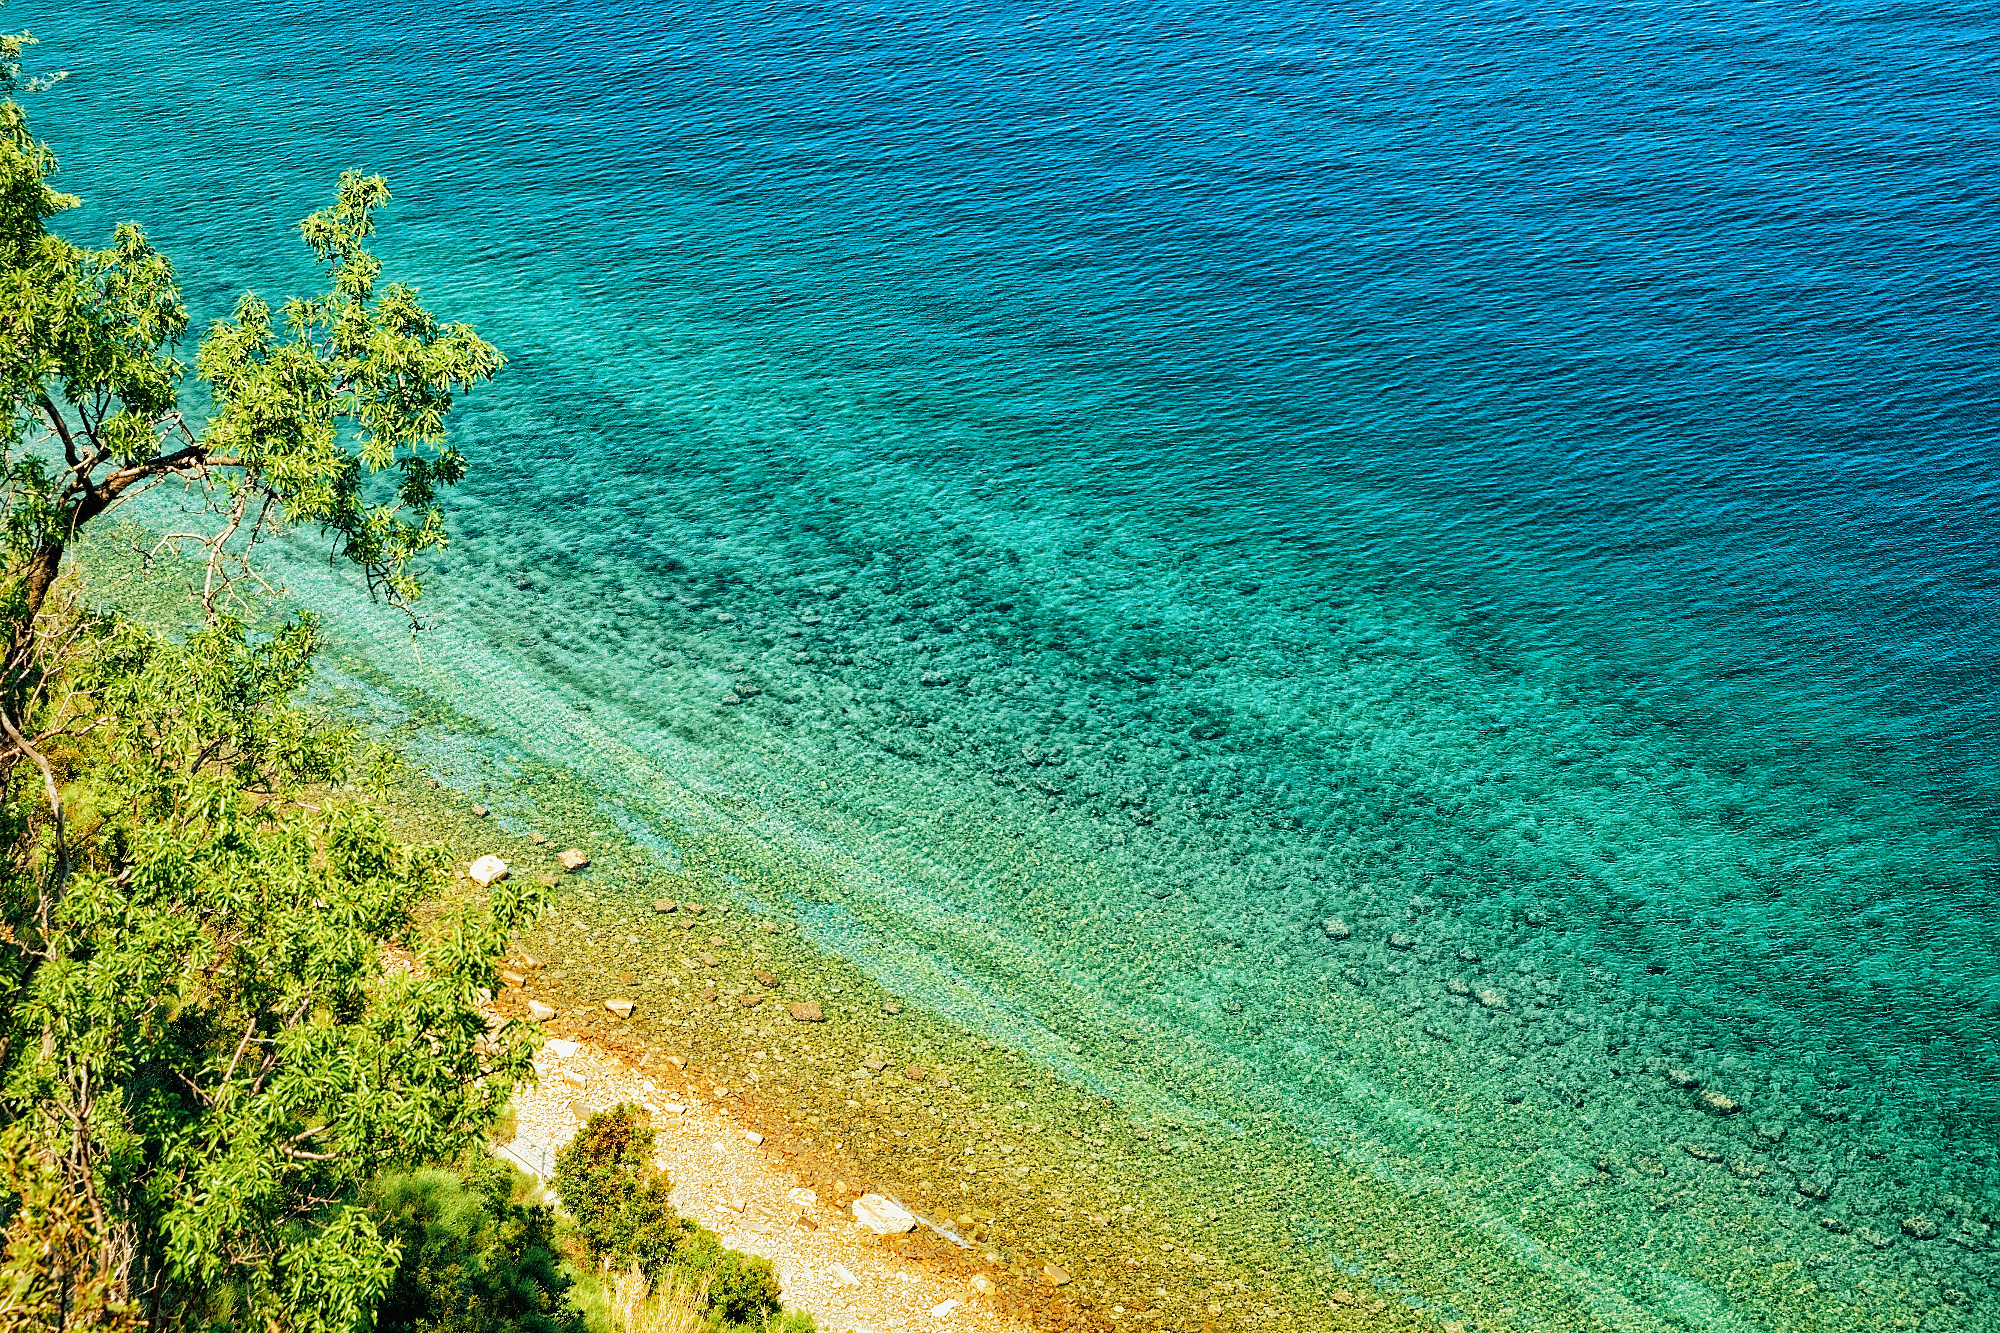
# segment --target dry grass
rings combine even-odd
[[[645,1275],[636,1268],[617,1279],[612,1290],[610,1304],[614,1326],[624,1333],[701,1333],[704,1326],[702,1315],[707,1299],[707,1283],[704,1279],[698,1286],[689,1286],[676,1276],[669,1278],[665,1288],[651,1292]]]

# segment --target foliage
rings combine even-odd
[[[637,1268],[653,1285],[676,1280],[705,1286],[708,1317],[729,1326],[761,1324],[782,1307],[780,1289],[769,1261],[724,1248],[714,1233],[675,1213],[668,1201],[672,1183],[653,1161],[654,1132],[643,1108],[627,1103],[593,1115],[557,1159],[553,1183],[575,1221],[576,1233],[591,1260],[606,1272]]]
[[[555,1217],[546,1207],[518,1200],[524,1178],[493,1159],[474,1153],[452,1171],[433,1169],[382,1177],[371,1185],[368,1201],[385,1236],[400,1248],[399,1265],[376,1315],[380,1333],[582,1333],[582,1317],[565,1301],[571,1282],[561,1274]]]
[[[316,526],[379,594],[406,607],[420,593],[415,559],[445,542],[439,493],[465,466],[443,431],[456,397],[500,368],[500,355],[465,326],[438,321],[405,284],[385,283],[368,245],[388,191],[380,178],[350,173],[300,231],[327,274],[326,292],[271,308],[248,296],[203,339],[193,361],[215,409],[205,424],[183,416],[178,342],[189,325],[172,264],[130,223],[92,249],[48,229],[76,200],[51,186],[57,163],[11,96],[0,107],[0,849],[0,1329],[133,1326],[345,1333],[371,1323],[384,1296],[404,1291],[403,1248],[415,1249],[419,1285],[437,1294],[451,1264],[416,1184],[369,1211],[369,1182],[461,1156],[531,1068],[532,1024],[489,1027],[479,1007],[509,936],[534,910],[533,895],[503,882],[487,900],[420,922],[417,906],[443,883],[441,849],[397,844],[366,806],[332,793],[353,756],[349,736],[299,707],[319,635],[310,617],[254,633],[238,615],[252,607],[256,539],[289,523]],[[169,479],[187,483],[198,506],[155,550],[195,549],[206,565],[198,625],[169,637],[91,611],[62,564],[74,539],[104,513]],[[533,1265],[506,1273],[483,1262],[500,1246],[541,1237],[533,1219],[492,1208],[451,1280],[492,1297],[476,1327],[529,1327],[555,1286]],[[0,38],[0,93],[18,90],[25,37]]]
[[[462,910],[419,933],[412,909],[439,878],[439,850],[394,844],[371,812],[334,801],[317,808],[264,796],[329,773],[337,755],[288,700],[307,670],[311,627],[299,624],[258,645],[226,621],[175,645],[124,627],[107,629],[69,674],[65,704],[91,722],[53,747],[71,812],[67,850],[51,851],[42,806],[17,790],[6,812],[17,850],[41,854],[11,868],[0,896],[1,1115],[62,1168],[103,1236],[104,1262],[157,1324],[204,1316],[278,1318],[280,1328],[344,1330],[364,1320],[396,1269],[396,1251],[353,1197],[377,1173],[455,1157],[493,1118],[528,1065],[535,1036],[524,1021],[489,1038],[477,992],[496,983],[497,957],[534,903],[503,881],[486,907]],[[385,942],[407,944],[407,965],[385,967]],[[26,1198],[27,1178],[16,1171],[7,1182]]]

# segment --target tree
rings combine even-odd
[[[490,1124],[528,1064],[536,1035],[524,1021],[490,1029],[480,1009],[507,940],[536,904],[511,884],[425,923],[416,909],[444,881],[441,849],[397,844],[365,807],[328,795],[357,755],[352,737],[299,707],[318,633],[310,616],[253,634],[242,617],[257,587],[251,553],[259,537],[287,524],[315,525],[365,576],[370,593],[407,608],[421,592],[416,561],[445,542],[439,491],[464,473],[444,426],[456,397],[500,368],[501,356],[464,325],[439,322],[406,284],[386,283],[367,243],[388,193],[382,178],[351,173],[300,230],[329,279],[326,292],[272,309],[248,295],[203,338],[193,362],[214,409],[198,426],[178,406],[185,368],[174,353],[189,323],[172,267],[136,226],[120,225],[106,248],[83,248],[47,228],[74,200],[49,184],[57,164],[10,95],[0,106],[0,597],[0,1255],[0,1327],[227,1327],[342,1332],[367,1325],[396,1270],[401,1241],[364,1207],[368,1181],[457,1156]],[[205,503],[157,549],[194,551],[206,571],[198,618],[187,634],[166,639],[92,611],[63,560],[80,533],[124,502],[169,479],[186,480]],[[24,37],[0,43],[0,91],[15,92]]]

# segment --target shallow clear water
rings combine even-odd
[[[340,11],[71,1],[9,8],[71,79],[31,105],[86,204],[69,227],[140,217],[180,262],[199,311],[309,279],[289,229],[348,165],[387,171],[398,194],[380,248],[441,312],[473,321],[513,363],[461,416],[474,469],[416,653],[390,620],[347,615],[348,646],[457,710],[462,749],[567,762],[670,864],[689,829],[724,825],[840,871],[799,913],[828,943],[918,987],[951,977],[965,1017],[1143,1101],[1087,1034],[1120,1029],[1227,1067],[1324,1142],[1447,1213],[1482,1218],[1604,1326],[1813,1327],[1894,1318],[1998,1320],[1990,1228],[2000,1212],[2000,909],[1995,909],[1996,677],[1996,33],[1984,8],[1761,5],[1075,7],[375,5]],[[1188,1124],[1222,1114],[1162,1073],[1149,1086]],[[332,581],[302,559],[291,577],[316,598]]]

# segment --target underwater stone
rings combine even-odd
[[[1041,1281],[1050,1286],[1060,1286],[1069,1284],[1072,1280],[1070,1274],[1061,1266],[1052,1262],[1044,1265],[1040,1275]]]
[[[1863,1226],[1855,1229],[1853,1233],[1857,1239],[1877,1250],[1885,1250],[1891,1247],[1895,1242],[1893,1237],[1880,1232],[1870,1227]]]
[[[816,1000],[789,1004],[786,1010],[795,1021],[815,1023],[825,1021],[821,1006]]]
[[[1741,1104],[1734,1099],[1714,1089],[1702,1089],[1697,1095],[1697,1101],[1707,1110],[1715,1114],[1724,1116],[1736,1114],[1741,1108]]]
[[[655,912],[661,914],[674,913],[679,905],[673,900],[663,898],[654,900],[652,907]]]
[[[770,973],[761,970],[753,972],[754,979],[767,988],[775,988],[780,984],[779,978]]]
[[[590,864],[589,857],[578,848],[572,847],[559,854],[558,862],[565,871],[573,873],[586,867]]]
[[[1924,1215],[1914,1215],[1904,1219],[1901,1224],[1901,1229],[1904,1234],[1919,1240],[1933,1240],[1940,1234],[1940,1228],[1934,1221]]]
[[[538,846],[545,845],[549,842],[549,838],[543,833],[538,831],[529,833],[530,842]]]
[[[1474,991],[1473,996],[1481,1006],[1490,1009],[1511,1012],[1511,1007],[1506,996],[1499,991],[1489,988],[1482,988]]]
[[[1415,948],[1417,941],[1412,937],[1400,932],[1390,934],[1387,940],[1388,948],[1405,951]]]
[[[1322,929],[1329,938],[1336,940],[1344,940],[1349,938],[1351,934],[1351,929],[1344,921],[1338,918],[1329,918],[1323,922]]]
[[[1450,994],[1461,997],[1469,997],[1472,993],[1471,989],[1465,981],[1456,978],[1445,981],[1445,987]]]
[[[1692,1090],[1698,1086],[1698,1079],[1691,1073],[1685,1070],[1677,1068],[1670,1068],[1665,1073],[1664,1077],[1675,1086],[1687,1090]]]
[[[1471,949],[1462,947],[1457,952],[1455,956],[1458,961],[1475,964],[1482,961],[1481,956]]]
[[[483,819],[488,817],[490,813],[489,809],[483,805],[476,805],[472,808],[472,812],[475,817]]]

